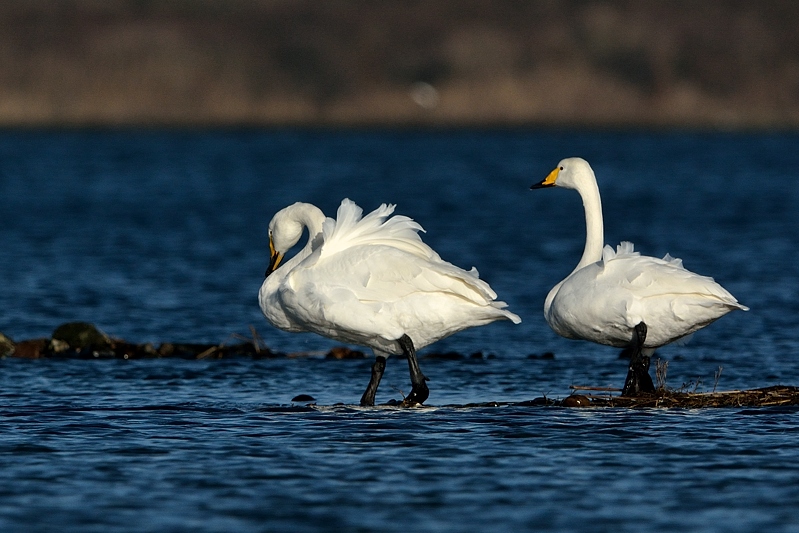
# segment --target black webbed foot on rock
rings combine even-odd
[[[414,386],[410,394],[404,398],[401,404],[404,407],[411,407],[416,405],[421,404],[428,398],[429,394],[429,390],[426,384],[423,381],[420,386]]]
[[[650,357],[643,354],[644,345],[647,333],[647,327],[645,323],[641,322],[634,328],[630,346],[631,350],[631,354],[628,372],[622,392],[622,396],[635,396],[641,393],[651,393],[655,392],[655,388],[649,373]]]
[[[427,379],[422,373],[418,364],[415,348],[412,341],[408,335],[404,335],[397,341],[407,357],[412,385],[412,392],[403,400],[402,405],[407,407],[423,403],[429,397],[429,390],[426,383]]]

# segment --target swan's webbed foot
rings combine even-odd
[[[406,333],[397,341],[407,357],[412,385],[412,389],[409,395],[404,398],[401,405],[407,407],[423,403],[429,397],[429,390],[426,384],[427,379],[422,373],[418,364],[415,348],[412,341]]]
[[[404,398],[401,404],[404,407],[411,407],[416,405],[421,404],[428,398],[429,394],[429,390],[426,384],[422,381],[421,385],[414,385],[410,394]]]
[[[384,372],[386,364],[386,358],[382,356],[377,356],[371,368],[371,376],[370,381],[360,401],[360,406],[374,406],[376,392],[378,388]]]
[[[645,323],[641,322],[634,328],[630,346],[632,349],[628,371],[624,386],[622,390],[622,396],[635,396],[641,393],[651,393],[656,390],[649,374],[650,357],[643,353],[647,332],[647,327]]]

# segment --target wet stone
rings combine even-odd
[[[47,348],[49,343],[49,339],[34,339],[32,340],[28,340],[22,341],[16,344],[14,353],[13,354],[15,357],[29,359],[37,359],[46,355]]]
[[[576,394],[574,394],[569,396],[562,400],[561,405],[565,407],[586,407],[592,405],[590,400],[587,396]]]
[[[54,338],[49,341],[48,348],[49,352],[56,354],[60,354],[65,352],[70,349],[70,344],[66,341]]]
[[[157,354],[164,357],[170,357],[174,352],[174,345],[170,343],[162,343],[157,350]]]
[[[53,333],[52,336],[53,341],[61,341],[67,343],[70,348],[77,349],[85,348],[104,349],[108,349],[111,345],[111,339],[92,324],[81,322],[73,322],[60,325]]]
[[[156,351],[160,357],[175,357],[187,359],[191,359],[211,357],[215,357],[215,352],[219,349],[219,345],[196,343],[162,343]]]
[[[307,394],[301,394],[296,396],[290,401],[295,402],[315,402],[316,400],[315,398]]]
[[[459,360],[464,359],[464,356],[457,352],[452,351],[448,352],[434,352],[424,355],[421,359],[428,359],[451,360]]]
[[[151,343],[141,344],[134,344],[122,341],[114,341],[112,349],[115,357],[123,359],[130,359],[153,358],[160,357],[157,351]]]
[[[12,340],[8,337],[1,333],[0,334],[0,357],[5,357],[10,355],[14,353],[15,346]]]
[[[246,343],[243,343],[219,347],[220,356],[229,357],[260,357],[269,358],[272,351],[266,348],[256,347],[251,341]]]

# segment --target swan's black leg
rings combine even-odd
[[[631,343],[631,354],[628,372],[622,392],[622,396],[634,396],[640,393],[649,393],[655,391],[654,385],[649,374],[650,357],[643,354],[643,350],[647,332],[647,327],[645,323],[641,322],[634,328]]]
[[[412,389],[409,395],[402,402],[402,406],[411,406],[422,403],[429,397],[429,390],[425,382],[427,379],[422,373],[419,367],[415,349],[412,341],[408,335],[404,335],[397,341],[407,357],[412,385]]]
[[[382,356],[377,356],[371,368],[371,376],[370,381],[360,401],[360,406],[373,406],[375,401],[375,395],[378,388],[384,372],[386,364],[386,358]]]

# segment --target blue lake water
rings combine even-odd
[[[16,340],[49,336],[60,323],[83,319],[128,342],[235,342],[254,326],[267,345],[281,351],[323,353],[337,344],[320,337],[276,332],[261,316],[256,297],[268,259],[267,224],[276,211],[294,201],[309,201],[331,216],[344,196],[370,210],[387,201],[425,226],[424,239],[447,260],[465,268],[474,266],[524,322],[500,323],[459,333],[419,353],[432,392],[425,409],[355,408],[369,377],[370,360],[329,361],[319,358],[201,360],[0,360],[0,531],[640,531],[799,531],[799,409],[640,410],[462,406],[468,403],[566,397],[570,385],[621,386],[626,370],[615,349],[558,338],[546,325],[541,311],[547,290],[572,270],[583,250],[584,222],[579,196],[567,190],[530,191],[564,156],[581,155],[595,167],[602,195],[608,244],[630,239],[642,253],[682,257],[687,268],[714,277],[752,310],[728,315],[697,334],[687,345],[664,348],[669,387],[705,391],[799,383],[799,134],[771,134],[523,131],[283,131],[199,132],[0,132],[0,330]],[[376,401],[398,398],[410,387],[405,361],[390,360]],[[483,358],[458,360],[425,359],[425,352],[483,352]],[[315,407],[290,402],[300,393],[313,395]],[[554,360],[527,357],[552,351]]]

